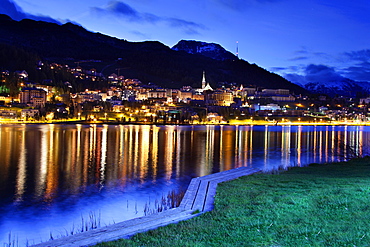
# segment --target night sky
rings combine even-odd
[[[239,57],[247,61],[279,74],[294,82],[333,80],[347,78],[359,81],[370,81],[370,0],[362,0],[235,0],[125,0],[121,1],[99,0],[14,0],[0,0],[0,13],[8,14],[15,20],[26,18],[64,23],[69,21],[78,24],[91,31],[98,32],[130,41],[157,40],[171,47],[183,39],[218,43],[231,52],[236,52],[236,42],[239,41]]]

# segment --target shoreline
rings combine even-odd
[[[248,176],[253,174],[262,172],[260,169],[247,167],[236,168],[204,176],[198,177],[192,179],[179,206],[160,212],[120,222],[110,225],[63,237],[32,245],[34,247],[44,247],[57,246],[61,247],[76,246],[92,246],[101,243],[123,239],[128,239],[137,234],[156,229],[160,227],[185,221],[210,211],[214,210],[214,202],[216,194],[216,190],[219,183],[230,181],[244,176]]]
[[[79,124],[84,125],[157,125],[167,125],[190,126],[202,126],[206,125],[223,126],[277,126],[370,126],[370,122],[281,122],[275,123],[263,121],[241,121],[235,120],[228,123],[214,123],[210,122],[198,123],[165,123],[143,122],[129,122],[105,121],[97,121],[75,120],[63,120],[59,121],[57,120],[55,121],[0,121],[0,125],[22,125],[27,124],[31,125],[52,124],[68,124],[75,125]]]
[[[363,189],[369,184],[369,158],[364,157],[345,162],[318,164],[312,163],[305,167],[295,167],[279,173],[273,174],[262,173],[250,176],[244,176],[226,183],[219,184],[215,200],[215,208],[211,211],[196,218],[184,221],[176,225],[162,227],[146,233],[136,235],[129,239],[122,239],[115,242],[104,242],[95,246],[100,247],[107,246],[111,247],[120,246],[175,246],[180,245],[193,246],[197,245],[208,246],[243,246],[247,244],[255,246],[368,246],[370,238],[367,233],[369,209],[363,205],[368,205],[367,189]]]

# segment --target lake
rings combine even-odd
[[[190,126],[120,125],[32,125],[20,124],[18,125],[0,125],[0,244],[15,243],[20,246],[30,245],[79,231],[89,219],[97,219],[102,226],[145,215],[145,207],[154,208],[157,201],[170,192],[185,190],[192,178],[244,166],[260,168],[267,172],[292,166],[302,166],[311,163],[323,163],[347,159],[355,155],[366,155],[370,136],[370,127],[362,126],[230,126],[198,125]]]

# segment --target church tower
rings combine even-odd
[[[202,88],[203,90],[206,86],[205,72],[206,71],[203,71],[203,75],[202,84]]]
[[[204,91],[210,90],[213,91],[213,90],[209,83],[206,82],[205,75],[205,71],[203,71],[202,87],[201,89],[202,93]]]
[[[205,73],[205,71],[203,71],[202,86],[202,87],[195,90],[199,93],[204,93],[202,92],[207,91],[209,90],[213,91],[213,90],[209,83],[206,82]]]

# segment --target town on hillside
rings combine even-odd
[[[44,79],[42,83],[36,83],[28,81],[28,74],[26,70],[10,72],[6,70],[1,72],[0,98],[0,122],[63,122],[112,123],[171,124],[293,124],[329,124],[366,124],[369,120],[369,108],[370,98],[359,97],[355,98],[340,96],[331,97],[321,94],[296,95],[288,89],[276,89],[220,83],[217,88],[213,88],[207,81],[207,71],[199,76],[199,88],[187,86],[178,89],[168,88],[162,88],[151,84],[145,85],[138,79],[124,78],[119,71],[108,76],[98,73],[96,69],[85,69],[78,65],[74,68],[55,63],[49,64],[51,70],[63,69],[92,88],[84,88],[79,91],[71,90],[73,86],[69,82],[65,82],[61,85],[56,85],[49,79]],[[104,82],[107,86],[102,89],[93,88],[97,81]]]

